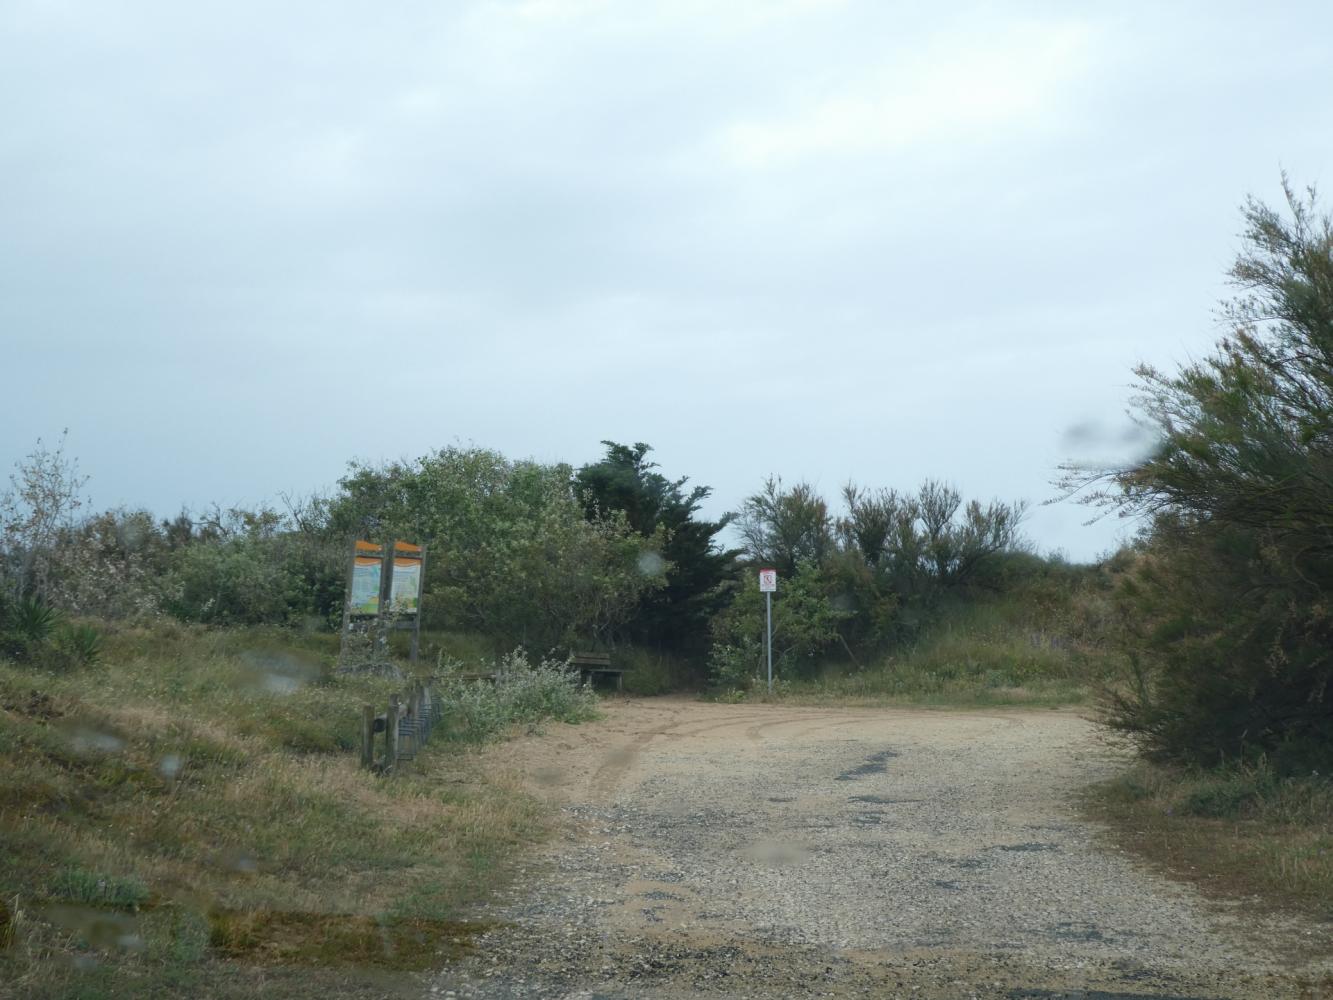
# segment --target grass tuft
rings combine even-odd
[[[1322,775],[1281,776],[1263,761],[1208,770],[1139,763],[1120,775],[1089,790],[1084,805],[1089,815],[1109,825],[1111,838],[1168,873],[1193,882],[1214,895],[1260,902],[1272,908],[1294,910],[1321,920],[1333,920],[1333,781]]]

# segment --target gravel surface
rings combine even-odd
[[[1070,794],[1123,765],[1090,723],[1071,713],[1010,711],[965,713],[714,705],[680,699],[609,702],[604,721],[528,737],[495,751],[495,765],[518,768],[535,792],[564,810],[561,834],[529,865],[517,888],[475,915],[498,924],[471,957],[440,972],[427,996],[615,998],[768,997],[809,996],[1180,998],[1333,997],[1328,929],[1208,903],[1191,890],[1156,875],[1099,842],[1097,828],[1078,819]]]

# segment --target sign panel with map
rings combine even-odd
[[[383,562],[383,548],[371,542],[356,541],[355,545],[351,581],[351,592],[349,602],[349,613],[354,616],[374,616],[378,614]]]
[[[422,547],[399,541],[395,543],[395,549],[391,582],[390,601],[391,608],[396,612],[402,614],[415,614],[419,611],[422,579],[423,557]]]

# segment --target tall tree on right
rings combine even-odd
[[[1333,220],[1318,211],[1314,190],[1298,196],[1284,180],[1285,213],[1251,199],[1244,208],[1245,245],[1230,273],[1241,293],[1226,306],[1230,329],[1210,357],[1169,374],[1142,365],[1135,408],[1159,439],[1147,459],[1101,476],[1090,497],[1149,518],[1149,537],[1120,590],[1133,682],[1112,694],[1111,722],[1140,737],[1148,751],[1160,757],[1206,762],[1263,752],[1296,769],[1333,759],[1333,417]]]

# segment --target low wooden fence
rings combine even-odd
[[[432,729],[442,718],[443,701],[438,697],[434,679],[415,681],[404,691],[390,697],[386,713],[377,714],[374,705],[363,704],[361,734],[361,766],[387,772],[392,771],[400,761],[413,759],[429,740]],[[380,733],[384,733],[382,741],[375,738]],[[381,752],[377,755],[377,743]]]
[[[428,742],[433,728],[442,721],[444,712],[443,681],[432,677],[412,682],[404,691],[390,696],[386,712],[379,715],[372,704],[363,704],[361,726],[361,765],[385,773],[391,773],[401,761],[413,759]],[[576,653],[571,656],[570,667],[580,672],[580,684],[591,685],[595,676],[610,676],[615,680],[617,688],[621,688],[624,668],[611,666],[609,653]],[[478,681],[501,683],[506,675],[499,670],[481,673],[449,674],[451,681]],[[383,740],[376,739],[382,732]]]

